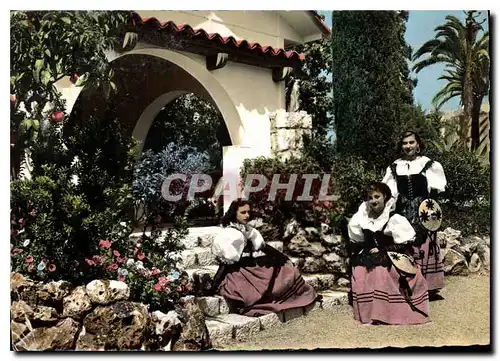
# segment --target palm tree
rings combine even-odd
[[[460,102],[463,107],[464,118],[460,128],[460,135],[463,140],[467,139],[470,128],[472,141],[471,148],[476,149],[480,142],[479,122],[482,100],[489,92],[489,70],[490,66],[489,49],[489,32],[483,29],[482,24],[485,20],[479,24],[476,18],[480,15],[473,11],[466,11],[465,25],[456,17],[450,15],[446,17],[447,22],[437,27],[435,38],[423,44],[413,56],[414,61],[426,54],[430,55],[426,58],[415,64],[413,68],[417,73],[421,70],[436,63],[442,63],[446,65],[445,74],[438,78],[448,82],[434,97],[433,102],[438,109],[445,103],[455,97],[460,97]]]

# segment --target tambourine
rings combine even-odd
[[[430,231],[436,231],[440,228],[442,221],[442,213],[441,208],[437,201],[429,198],[422,201],[419,207],[418,211],[419,215],[419,219],[421,223],[424,228]]]
[[[413,258],[405,254],[394,252],[387,252],[388,256],[395,267],[400,271],[406,274],[414,275],[418,272],[418,267],[416,263]]]

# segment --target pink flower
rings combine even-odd
[[[15,248],[11,250],[11,254],[14,255],[20,254],[24,252],[23,250],[18,248]]]
[[[106,268],[107,270],[111,272],[115,271],[119,268],[118,264],[112,264]]]
[[[31,255],[27,257],[26,256],[25,261],[27,263],[33,263],[34,260],[32,256]]]
[[[36,210],[34,209],[30,211],[29,214],[30,216],[35,217],[36,215]]]
[[[153,267],[152,271],[152,275],[156,275],[160,273],[159,269],[158,269],[155,267]]]
[[[95,254],[92,258],[93,261],[97,264],[99,264],[100,260],[100,256],[96,255]]]
[[[88,265],[93,266],[95,265],[94,261],[86,258],[85,261],[86,261]]]
[[[28,271],[31,272],[33,270],[34,266],[33,264],[29,264],[28,267]]]
[[[182,291],[182,287],[180,286],[179,285],[176,289],[176,291],[181,292]]]
[[[56,266],[54,264],[50,264],[48,267],[48,271],[50,272],[54,272],[56,270]]]
[[[126,260],[126,259],[121,257],[117,257],[116,261],[120,264],[124,263]]]
[[[161,292],[162,288],[162,286],[158,283],[153,286],[153,287],[157,292]]]
[[[100,240],[99,245],[99,247],[108,249],[109,248],[111,247],[111,242],[108,240]]]
[[[162,286],[166,285],[168,282],[168,280],[164,277],[160,277],[158,280],[158,284],[160,284]]]
[[[21,227],[24,227],[25,223],[25,222],[24,218],[20,218],[18,222]]]
[[[142,252],[141,252],[137,254],[137,258],[142,261],[145,257],[144,253]]]
[[[118,280],[122,282],[126,281],[125,280],[125,276],[120,275],[119,277],[118,275]]]
[[[331,202],[327,201],[325,201],[324,203],[323,201],[323,206],[327,208],[330,208],[331,206]]]
[[[99,260],[101,264],[105,264],[107,262],[107,258],[105,256],[101,256]]]
[[[113,255],[116,257],[120,257],[120,254],[117,250],[113,250]]]

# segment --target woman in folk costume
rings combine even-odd
[[[424,228],[419,217],[419,207],[422,201],[429,198],[435,198],[438,192],[444,192],[447,183],[443,168],[441,164],[422,155],[424,148],[424,144],[418,134],[412,131],[404,133],[398,145],[399,150],[403,155],[387,168],[386,173],[382,181],[388,185],[396,201],[396,211],[408,219],[416,231],[415,245],[418,254],[417,261],[421,266],[422,272],[427,281],[431,298],[444,286],[444,270],[439,246],[437,242],[437,231]]]
[[[212,246],[212,252],[221,264],[214,280],[213,290],[217,292],[225,298],[233,312],[248,316],[260,316],[293,308],[312,306],[317,299],[317,295],[314,289],[306,283],[296,268],[287,256],[265,243],[259,231],[247,224],[250,214],[250,207],[248,202],[239,199],[232,202],[228,210],[222,219],[223,230],[216,237]]]
[[[366,187],[366,201],[361,204],[358,210],[349,221],[348,228],[349,238],[353,245],[355,250],[351,260],[352,270],[351,283],[354,318],[364,324],[383,324],[398,325],[421,324],[429,322],[429,304],[426,280],[422,275],[419,267],[410,256],[413,241],[416,233],[406,218],[394,212],[395,200],[391,198],[391,191],[385,183],[375,182]]]

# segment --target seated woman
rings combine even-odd
[[[398,325],[421,324],[429,322],[429,306],[427,284],[420,270],[420,266],[416,265],[408,254],[412,253],[412,242],[415,236],[415,231],[405,217],[392,213],[395,205],[388,186],[380,182],[374,182],[366,188],[367,201],[363,202],[349,222],[348,228],[349,238],[357,248],[352,257],[352,286],[354,318],[364,324],[385,324]]]
[[[258,231],[247,224],[250,214],[250,207],[247,201],[241,200],[234,200],[230,206],[227,212],[222,219],[223,231],[218,234],[212,245],[212,252],[217,258],[221,264],[214,280],[213,290],[225,298],[233,312],[248,316],[260,316],[293,308],[312,306],[317,298],[315,290],[309,285],[305,281],[286,255],[267,245]]]

